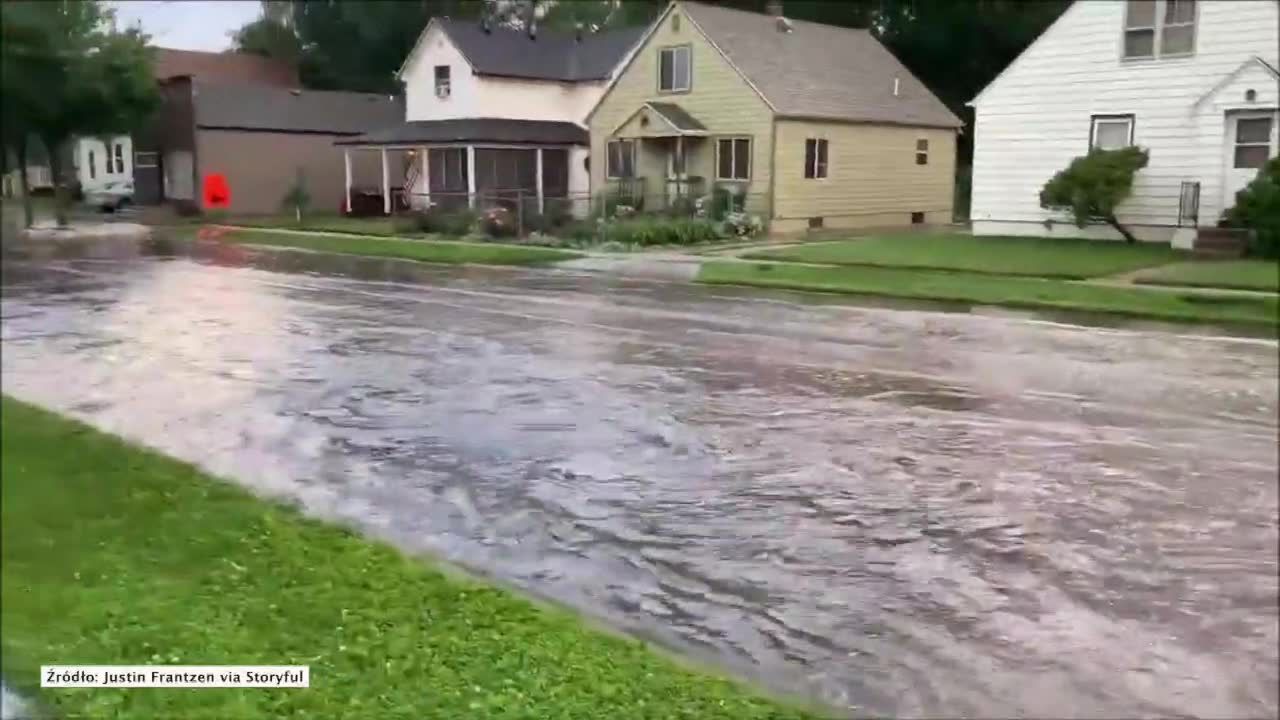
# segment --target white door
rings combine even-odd
[[[1225,137],[1225,159],[1223,209],[1234,207],[1236,193],[1254,179],[1263,165],[1277,154],[1277,134],[1280,130],[1280,122],[1275,111],[1228,113]]]
[[[667,164],[666,170],[667,178],[667,197],[668,207],[672,207],[677,202],[679,198],[688,194],[687,188],[683,186],[686,178],[686,158],[683,137],[677,137],[668,141]]]

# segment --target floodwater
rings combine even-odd
[[[1020,317],[827,304],[802,295],[737,291],[546,271],[430,267],[392,261],[256,252],[212,243],[166,259],[133,253],[128,243],[6,251],[3,284],[3,384],[6,392],[71,414],[413,550],[430,551],[782,691],[804,695],[850,714],[913,716],[1274,716],[1277,712],[1277,347],[1274,340],[1224,337],[1147,327],[1087,328]]]

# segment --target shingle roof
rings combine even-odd
[[[153,63],[153,76],[158,80],[163,80],[176,76],[191,76],[197,81],[259,84],[290,88],[300,87],[297,71],[285,62],[256,55],[228,52],[220,53],[156,48]]]
[[[404,106],[401,97],[375,94],[331,91],[295,90],[257,85],[209,83],[195,82],[193,86],[193,99],[195,107],[195,123],[198,127],[299,132],[313,132],[354,135],[400,122],[404,116]]]
[[[675,128],[682,131],[703,131],[707,130],[706,126],[677,104],[665,102],[647,102],[648,106],[661,115]]]
[[[340,145],[388,145],[422,143],[483,142],[550,145],[555,144],[588,144],[588,133],[581,127],[571,122],[484,118],[469,118],[429,121],[411,121],[379,129],[357,137],[336,141]]]
[[[695,2],[682,2],[678,5],[761,93],[780,116],[822,118],[927,126],[960,127],[963,123],[867,31],[789,19],[790,32],[782,31],[777,17]],[[899,94],[894,96],[894,78],[899,79]]]
[[[492,28],[487,32],[476,22],[437,18],[438,22],[477,73],[522,78],[568,81],[604,80],[609,78],[612,72],[643,34],[645,28],[625,28],[586,34],[579,40],[571,33],[539,30],[534,40],[526,32],[505,28]]]

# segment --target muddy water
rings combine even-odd
[[[439,553],[781,690],[804,694],[851,714],[1009,716],[1259,716],[1277,713],[1277,347],[1273,340],[1196,336],[1139,328],[1089,328],[1014,318],[808,303],[800,295],[748,293],[548,272],[431,268],[382,260],[325,261],[300,253],[259,255],[211,244],[178,259],[131,256],[118,247],[11,254],[4,263],[3,380],[5,392],[65,411],[407,547]]]

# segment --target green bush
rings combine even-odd
[[[745,207],[745,194],[729,187],[718,185],[713,189],[711,197],[711,205],[709,213],[711,219],[717,221],[723,221],[730,213],[743,212]]]
[[[480,227],[487,236],[494,238],[504,238],[516,236],[519,231],[516,214],[507,208],[500,206],[494,206],[484,211],[480,220]]]
[[[653,216],[645,216],[608,223],[602,229],[602,241],[638,246],[673,245],[689,245],[717,240],[720,236],[715,223],[709,220],[693,219],[677,219]]]
[[[1270,160],[1260,171],[1257,177],[1247,186],[1236,194],[1236,204],[1225,213],[1224,219],[1228,225],[1251,229],[1249,254],[1269,258],[1280,258],[1280,156]]]
[[[426,210],[413,213],[408,227],[403,229],[397,226],[397,231],[415,231],[428,234],[438,234],[452,236],[464,236],[471,232],[477,223],[477,214],[468,209],[444,210],[436,208]]]
[[[1148,163],[1149,156],[1147,151],[1137,147],[1129,147],[1117,150],[1091,150],[1088,154],[1074,159],[1068,167],[1054,175],[1041,190],[1040,203],[1043,208],[1070,211],[1077,226],[1083,228],[1092,221],[1101,220],[1114,228],[1130,243],[1137,241],[1127,228],[1116,217],[1116,209],[1130,194],[1135,174]]]
[[[589,219],[581,220],[570,220],[558,229],[557,234],[563,237],[574,241],[581,244],[585,244],[594,241],[597,236],[598,230],[597,220]]]

